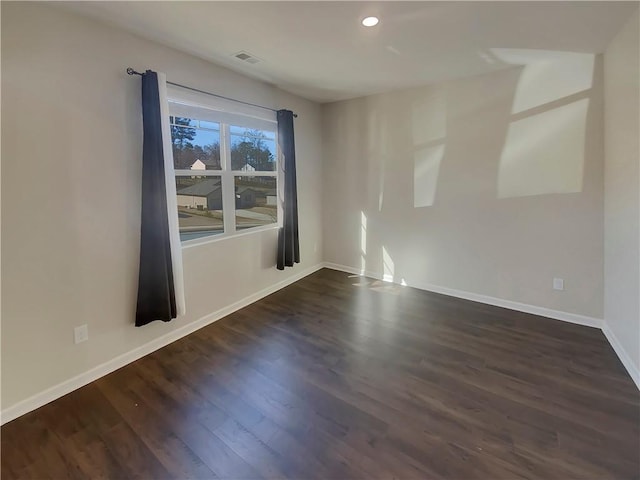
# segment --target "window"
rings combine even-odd
[[[215,236],[227,236],[250,229],[278,224],[278,183],[276,121],[218,111],[202,106],[190,105],[170,100],[169,107],[172,145],[174,161],[180,237],[183,242]]]

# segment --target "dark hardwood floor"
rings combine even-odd
[[[141,478],[145,479],[278,478],[517,479],[619,479],[640,477],[640,394],[599,330],[588,328],[326,270],[321,271],[54,402],[1,427],[2,478]]]

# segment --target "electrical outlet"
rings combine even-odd
[[[74,343],[77,344],[88,340],[89,335],[88,334],[88,325],[85,324],[74,328]]]
[[[562,278],[554,278],[553,281],[553,289],[561,291],[564,290],[564,282]]]

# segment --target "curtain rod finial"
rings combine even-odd
[[[142,75],[142,74],[134,70],[133,68],[129,67],[126,69],[126,73],[129,75]]]

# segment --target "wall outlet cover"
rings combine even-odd
[[[554,278],[553,281],[553,289],[556,290],[560,290],[560,291],[564,290],[564,280],[561,278]]]
[[[88,340],[88,325],[85,324],[74,328],[74,343],[77,344]]]

